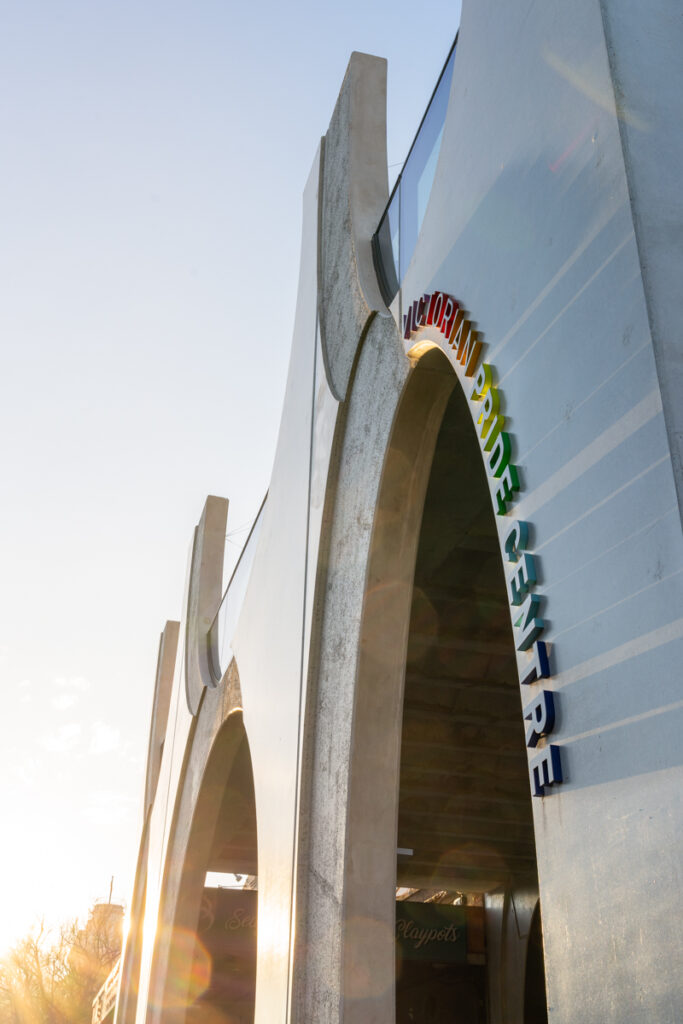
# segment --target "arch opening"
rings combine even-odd
[[[173,925],[165,939],[166,958],[164,989],[157,1019],[180,1024],[254,1024],[257,948],[257,887],[258,871],[256,815],[252,763],[241,713],[233,713],[222,726],[214,742],[202,778],[182,866]]]
[[[429,955],[405,934],[398,939],[402,959],[397,974],[397,1021],[452,1021],[461,1024],[484,1024],[498,1020],[531,1022],[524,1010],[524,976],[525,934],[507,926],[507,918],[521,917],[538,890],[535,844],[518,678],[507,594],[489,488],[467,402],[460,386],[452,389],[436,441],[425,498],[414,573],[405,669],[397,830],[397,922],[413,920],[447,938],[434,941]]]
[[[536,854],[520,693],[506,586],[487,476],[467,401],[443,352],[431,347],[413,370],[398,409],[381,483],[364,611],[362,654],[356,706],[349,832],[350,866],[346,902],[348,927],[345,988],[351,990],[368,956],[382,982],[356,996],[349,1019],[362,1021],[372,1003],[378,1019],[436,1024],[545,1024],[538,987],[544,992],[544,975],[527,966],[527,946],[538,894]],[[391,962],[369,938],[379,920],[392,939]],[[363,904],[372,923],[360,941],[356,934]],[[370,894],[369,886],[381,887],[384,895]]]

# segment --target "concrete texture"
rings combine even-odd
[[[175,621],[167,621],[160,639],[148,748],[145,790],[145,816],[149,811],[155,796],[168,720],[174,671],[177,653],[180,623]]]
[[[344,1011],[344,946],[346,937],[344,895],[346,881],[348,812],[356,679],[359,669],[362,617],[375,508],[386,450],[397,403],[410,368],[401,357],[399,340],[391,320],[375,318],[363,344],[344,421],[342,438],[336,459],[333,515],[329,524],[330,535],[319,639],[320,660],[311,687],[306,715],[305,763],[307,822],[306,846],[300,849],[297,949],[308,968],[297,977],[293,1020],[312,1020],[317,1011],[323,1020],[340,1020]],[[372,403],[373,415],[368,419],[368,403]]]
[[[134,1024],[136,1018],[142,958],[146,892],[147,885],[149,824],[146,816],[142,831],[132,895],[128,909],[129,922],[121,963],[120,984],[114,1018],[120,1024]]]
[[[329,384],[333,394],[339,400],[344,399],[358,343],[372,313],[385,308],[377,282],[372,261],[371,240],[388,199],[386,143],[386,61],[366,54],[352,53],[330,126],[324,140],[322,174],[319,256],[319,301],[322,350]]]
[[[206,690],[186,751],[182,786],[178,793],[157,913],[156,936],[150,974],[149,1008],[141,1006],[137,1012],[151,1024],[176,1024],[185,1019],[185,1006],[190,1000],[184,995],[191,982],[191,971],[179,973],[170,966],[176,963],[179,940],[196,932],[206,871],[212,870],[211,857],[212,842],[224,787],[229,779],[232,764],[244,735],[240,708],[234,705],[230,688]]]
[[[208,496],[200,521],[195,531],[191,562],[185,642],[185,675],[187,704],[192,714],[196,714],[205,687],[212,687],[217,684],[212,672],[209,645],[209,634],[222,594],[223,559],[227,524],[228,504],[226,499]]]

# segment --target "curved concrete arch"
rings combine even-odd
[[[386,140],[386,60],[355,51],[351,56],[322,150],[318,254],[318,300],[322,352],[328,383],[337,400],[345,399],[358,345],[375,310],[388,315],[378,284],[372,256],[371,240],[388,200],[388,178]]]
[[[343,938],[348,920],[371,910],[373,895],[353,894],[347,869],[360,879],[369,868],[368,858],[386,856],[381,842],[371,850],[354,828],[362,811],[354,809],[354,802],[364,802],[363,788],[352,767],[350,776],[345,773],[363,739],[358,725],[367,715],[355,702],[374,699],[371,691],[359,698],[358,679],[372,655],[366,616],[373,575],[371,550],[380,517],[390,527],[382,553],[376,552],[375,573],[380,571],[378,559],[392,560],[392,543],[401,546],[402,579],[382,595],[397,635],[388,646],[395,663],[385,665],[386,679],[394,681],[401,658],[407,581],[414,562],[414,549],[431,454],[444,408],[456,379],[439,352],[412,364],[406,359],[393,321],[377,317],[370,326],[358,357],[338,442],[334,504],[331,515],[324,606],[321,612],[317,685],[309,690],[303,782],[307,826],[300,846],[298,878],[301,893],[297,910],[297,955],[306,954],[307,972],[294,986],[295,1019],[308,1020],[318,1011],[326,1019],[371,1020],[369,1004],[354,999],[355,1011],[343,999],[351,962]],[[411,509],[378,500],[383,482],[394,481],[407,472]],[[370,771],[398,763],[395,728],[386,727],[384,745],[370,756],[376,765]],[[382,966],[372,963],[377,984],[390,977],[393,997],[394,964],[384,947]],[[395,813],[384,808],[375,819],[375,829],[395,836]],[[400,722],[400,687],[390,708],[383,707],[382,714]],[[406,414],[395,433],[396,412],[403,400]],[[340,845],[346,850],[344,858],[337,857]]]
[[[424,331],[410,361],[402,355],[398,336],[381,321],[374,321],[363,347],[351,384],[339,461],[331,528],[327,585],[320,641],[321,659],[317,691],[311,690],[306,729],[309,738],[304,786],[308,824],[299,864],[299,885],[303,898],[298,923],[299,956],[306,955],[306,984],[295,988],[296,1019],[309,1020],[314,1007],[324,1005],[328,1020],[392,1022],[395,1011],[394,885],[386,881],[396,877],[396,847],[405,671],[417,547],[434,450],[447,406],[455,387],[462,429],[470,433],[467,459],[474,459],[473,473],[480,478],[479,498],[490,504],[485,465],[470,419],[466,393],[436,336]],[[494,527],[497,585],[505,614],[502,627],[507,639],[511,685],[511,727],[517,730],[517,781],[530,805],[514,653],[507,613],[501,555]],[[510,880],[507,868],[488,885],[507,886]],[[351,489],[345,478],[352,464],[356,487]],[[529,805],[525,833],[533,835]],[[502,951],[509,938],[503,934],[498,945]]]
[[[223,564],[228,508],[228,499],[209,495],[206,500],[200,521],[195,529],[191,553],[185,622],[185,682],[187,705],[192,715],[196,715],[205,689],[213,689],[220,682],[213,675],[209,633],[220,602],[222,589]]]
[[[139,850],[131,902],[129,909],[129,923],[121,960],[121,979],[117,1002],[115,1017],[119,1024],[134,1024],[136,1018],[144,933],[147,881],[147,862],[149,851],[149,815],[147,813],[143,827]]]
[[[221,830],[230,816],[246,814],[249,820],[245,828],[253,836],[254,846],[239,872],[256,876],[256,809],[249,743],[242,716],[239,675],[234,658],[220,688],[205,691],[188,743],[166,857],[149,994],[147,1019],[150,1024],[184,1021],[187,1007],[198,993],[192,989],[190,976],[178,976],[177,961],[187,952],[181,944],[196,934],[206,873],[211,870],[238,870],[221,866],[216,859],[216,847],[222,835]],[[244,793],[234,788],[228,800],[228,788],[235,773]]]
[[[306,971],[293,970],[293,1020],[304,1022],[318,1018],[333,1022],[343,1019],[343,935],[349,756],[352,742],[354,699],[367,566],[382,468],[398,402],[410,371],[393,320],[378,317],[371,322],[356,361],[342,418],[338,424],[325,513],[326,537],[322,558],[325,570],[318,584],[316,625],[303,728],[301,827],[298,845],[295,962],[306,962]]]
[[[148,747],[144,803],[146,817],[154,801],[160,772],[163,749],[168,723],[180,625],[178,621],[167,621],[160,637]]]
[[[343,985],[345,1000],[344,1021],[394,1020],[395,948],[394,937],[396,849],[404,681],[413,578],[425,496],[435,446],[446,404],[456,382],[441,352],[433,348],[420,359],[408,379],[397,410],[381,478],[367,572],[356,683],[347,816]]]

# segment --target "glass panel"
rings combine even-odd
[[[412,257],[423,222],[436,170],[443,132],[453,71],[456,47],[455,42],[431,100],[373,240],[373,253],[376,269],[385,300],[389,304],[395,296]]]
[[[389,303],[398,290],[399,284],[399,223],[400,201],[400,180],[397,186],[381,221],[377,232],[373,240],[373,249],[375,253],[375,263],[385,300]]]
[[[443,132],[452,75],[455,52],[455,47],[450,56],[402,172],[401,185],[400,250],[399,266],[401,279],[407,270],[415,248],[426,210],[434,178]]]

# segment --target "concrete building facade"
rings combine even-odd
[[[270,488],[229,585],[221,592],[228,501],[208,497],[192,542],[182,622],[168,622],[161,637],[149,750],[143,828],[116,1014],[117,1024],[193,1021],[318,1022],[425,1022],[673,1024],[683,1018],[681,939],[683,544],[681,527],[683,351],[676,282],[682,279],[683,19],[672,0],[522,3],[465,0],[459,37],[394,193],[388,192],[385,125],[386,65],[382,59],[354,53],[305,189],[299,294],[285,402]],[[238,878],[230,896],[206,884],[211,874]]]

